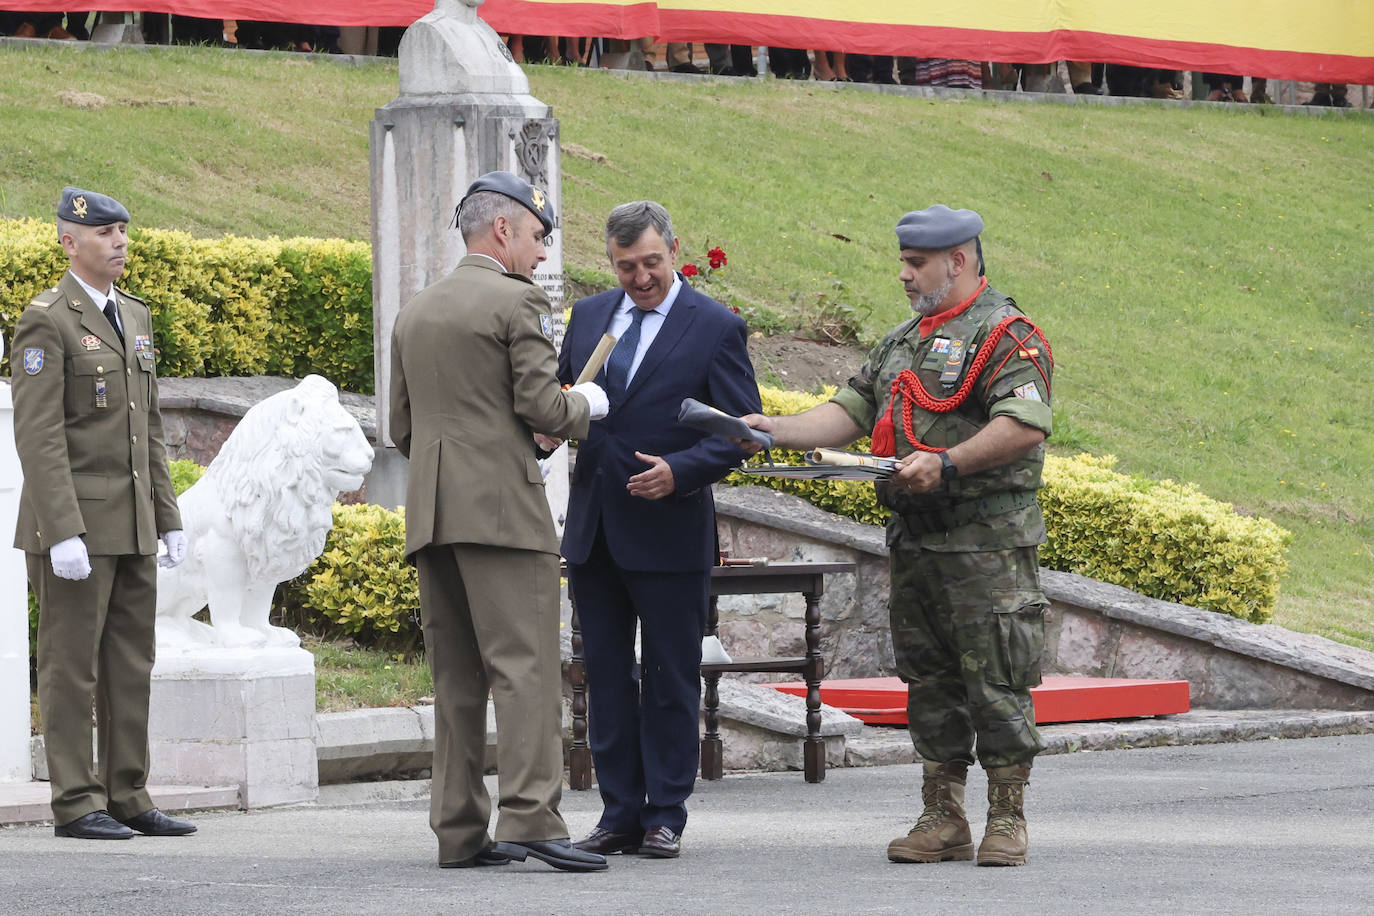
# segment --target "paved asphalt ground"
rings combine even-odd
[[[1325,914],[1374,912],[1374,735],[1079,753],[1045,757],[1037,763],[1028,795],[1032,858],[1024,868],[977,868],[971,863],[899,865],[885,861],[885,843],[908,830],[919,808],[919,768],[907,765],[830,770],[823,784],[806,785],[798,773],[745,774],[697,786],[681,860],[614,856],[609,871],[588,875],[558,873],[537,862],[470,870],[438,870],[425,800],[200,814],[194,837],[101,842],[56,839],[50,827],[0,828],[0,913],[101,913],[276,914],[420,913],[759,914],[978,913]],[[593,826],[600,807],[595,792],[568,792],[562,810],[576,836]],[[969,792],[979,837],[985,785],[972,778]]]

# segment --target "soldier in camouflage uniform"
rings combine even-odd
[[[1046,536],[1035,494],[1041,483],[1044,441],[1051,431],[1050,389],[1052,362],[1047,341],[1010,298],[990,287],[983,275],[979,215],[938,205],[903,216],[897,225],[903,283],[916,315],[883,337],[857,375],[829,402],[790,417],[746,416],[746,423],[772,433],[778,446],[799,448],[847,444],[873,430],[874,453],[899,456],[900,472],[876,485],[878,498],[891,512],[887,529],[891,574],[890,619],[897,671],[908,685],[909,732],[924,762],[923,813],[909,834],[889,844],[888,858],[902,863],[973,859],[975,853],[963,806],[966,773],[975,751],[989,778],[989,818],[977,856],[978,865],[1019,865],[1025,862],[1027,841],[1022,801],[1033,758],[1042,749],[1028,689],[1039,684],[1046,602],[1038,578],[1037,546]]]

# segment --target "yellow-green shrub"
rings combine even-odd
[[[1149,596],[1221,612],[1260,624],[1271,619],[1280,579],[1288,567],[1283,553],[1292,535],[1268,519],[1239,516],[1230,505],[1213,500],[1191,486],[1168,481],[1148,482],[1113,471],[1115,457],[1080,455],[1071,459],[1048,458],[1040,500],[1050,537],[1039,553],[1044,565],[1121,585]]]
[[[386,642],[410,631],[412,615],[418,614],[419,605],[416,569],[404,561],[405,526],[403,510],[393,511],[376,505],[334,505],[334,525],[327,538],[324,552],[301,576],[286,587],[295,594],[286,596],[287,605],[297,605],[321,622],[325,622],[361,642]]]
[[[1281,579],[1287,568],[1284,552],[1291,534],[1268,520],[1241,516],[1229,505],[1213,500],[1190,486],[1168,481],[1147,481],[1114,472],[1115,457],[1081,455],[1074,458],[1047,457],[1040,499],[1050,539],[1041,549],[1040,560],[1048,568],[1077,573],[1129,588],[1144,595],[1225,613],[1258,623],[1271,619]],[[733,485],[756,484],[799,495],[821,508],[867,523],[882,524],[888,513],[876,501],[872,485],[859,482],[832,483],[751,476],[736,471],[724,480]],[[765,414],[780,415],[800,412],[827,400],[834,391],[813,395],[760,387]],[[777,463],[800,464],[799,453],[774,449]],[[862,439],[851,448],[867,451],[870,441]]]
[[[315,371],[346,390],[370,393],[373,389],[371,283],[371,255],[368,243],[339,240],[221,238],[200,240],[180,231],[131,229],[128,271],[120,285],[146,300],[152,310],[160,373],[165,376],[201,376],[277,374],[299,377]],[[29,220],[0,220],[0,333],[10,339],[16,319],[34,295],[58,283],[67,265],[52,223]]]
[[[197,482],[205,472],[206,468],[193,461],[177,459],[169,462],[169,470],[174,493],[179,496]]]

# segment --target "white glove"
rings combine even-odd
[[[587,401],[590,409],[590,418],[594,420],[606,417],[609,409],[608,399],[601,387],[592,382],[584,382],[573,386],[568,390],[579,394]]]
[[[165,568],[172,568],[182,563],[186,556],[187,540],[182,530],[174,529],[163,533],[160,537],[167,551],[157,559],[158,564]]]
[[[74,536],[51,546],[50,559],[54,574],[61,578],[72,580],[84,580],[91,574],[91,567],[86,546],[81,536]]]

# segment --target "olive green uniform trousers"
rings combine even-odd
[[[115,818],[128,819],[155,807],[145,788],[148,768],[147,735],[151,672],[155,653],[156,557],[135,554],[90,556],[91,576],[77,582],[55,576],[48,555],[27,553],[27,572],[40,604],[38,635],[38,689],[55,824],[66,824],[96,810],[106,810]],[[92,759],[92,704],[94,699],[98,767]]]

